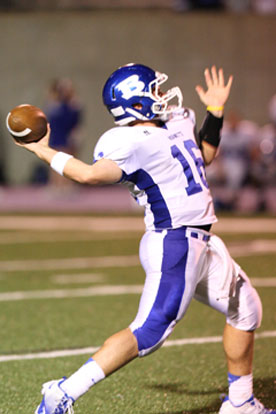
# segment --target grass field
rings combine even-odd
[[[82,225],[79,231],[71,224],[79,219],[75,216],[63,223],[63,217],[58,217],[55,223],[41,221],[39,226],[39,216],[35,217],[36,226],[28,225],[30,217],[14,217],[2,216],[0,222],[0,330],[1,334],[0,349],[0,414],[22,414],[33,413],[40,400],[41,384],[48,380],[68,375],[78,368],[90,355],[89,347],[98,347],[106,337],[129,324],[135,316],[144,277],[143,271],[139,265],[137,254],[143,226],[142,218],[133,217],[142,224],[132,227],[133,221],[125,223],[122,217],[118,228],[113,226],[117,218],[102,218],[105,228],[93,232],[92,217],[82,217]],[[219,396],[227,389],[226,367],[220,338],[224,324],[224,317],[212,310],[194,301],[185,318],[176,328],[167,345],[147,358],[136,360],[98,385],[75,404],[75,414],[107,413],[156,414],[195,414],[216,413],[220,406]],[[246,226],[240,225],[238,232],[234,230],[235,218],[227,230],[223,230],[223,220],[219,231],[233,255],[247,272],[255,284],[263,303],[263,323],[257,334],[266,334],[256,339],[255,350],[255,393],[265,405],[276,408],[276,220],[271,220],[261,229],[254,231],[254,225],[259,221],[256,217]],[[177,345],[177,340],[190,339],[190,344]],[[68,351],[67,356],[58,357],[58,352]],[[204,343],[198,344],[193,338],[202,338]],[[215,337],[217,342],[212,342],[208,337]]]

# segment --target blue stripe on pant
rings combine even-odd
[[[178,314],[185,288],[185,274],[188,252],[188,240],[186,236],[184,227],[179,229],[168,230],[163,242],[163,256],[161,270],[161,278],[157,294],[151,310],[142,326],[138,328],[133,332],[137,339],[139,352],[143,350],[155,350],[160,342],[162,343],[162,338],[171,325],[174,325]]]

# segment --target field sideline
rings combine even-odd
[[[143,218],[136,215],[122,216],[34,215],[0,215],[0,329],[2,333],[0,342],[1,384],[0,414],[21,413],[33,413],[40,399],[40,387],[43,382],[69,374],[76,369],[97,349],[107,336],[128,325],[135,316],[144,279],[138,256],[139,241],[144,229]],[[118,372],[85,395],[75,406],[76,414],[106,413],[157,414],[198,414],[217,413],[220,405],[219,395],[227,390],[226,370],[221,342],[224,318],[210,309],[194,301],[187,314],[161,349],[149,357],[137,360]],[[276,307],[275,303],[276,283],[276,219],[261,217],[252,218],[232,217],[222,217],[213,227],[214,232],[222,236],[232,255],[247,272],[260,295],[263,303],[263,323],[256,336],[255,353],[255,379],[254,392],[265,405],[276,408],[276,364],[275,360],[276,338]]]
[[[40,215],[36,216],[12,215],[0,215],[0,230],[37,230],[41,231],[58,230],[70,231],[74,230],[95,231],[104,232],[108,231],[112,232],[133,231],[144,231],[144,224],[142,216],[127,216],[123,217],[119,216],[112,217],[108,216],[94,216],[60,215]],[[271,217],[267,218],[261,217],[250,218],[246,217],[222,217],[213,226],[214,232],[221,233],[240,233],[244,232],[249,233],[276,233],[276,219]]]

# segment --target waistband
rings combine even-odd
[[[174,229],[154,230],[155,232],[160,233],[166,232],[167,234],[171,233],[171,237],[174,233],[175,238],[180,240],[184,237],[190,237],[207,242],[210,240],[211,235],[205,228],[199,227],[187,226],[183,226]]]
[[[186,236],[189,237],[195,238],[201,240],[205,242],[208,242],[210,239],[211,235],[207,233],[207,231],[202,229],[190,227],[186,227],[188,228],[185,228]]]

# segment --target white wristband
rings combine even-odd
[[[62,152],[57,152],[52,159],[50,165],[52,169],[62,176],[63,176],[63,171],[66,164],[69,159],[74,157],[72,155]]]

